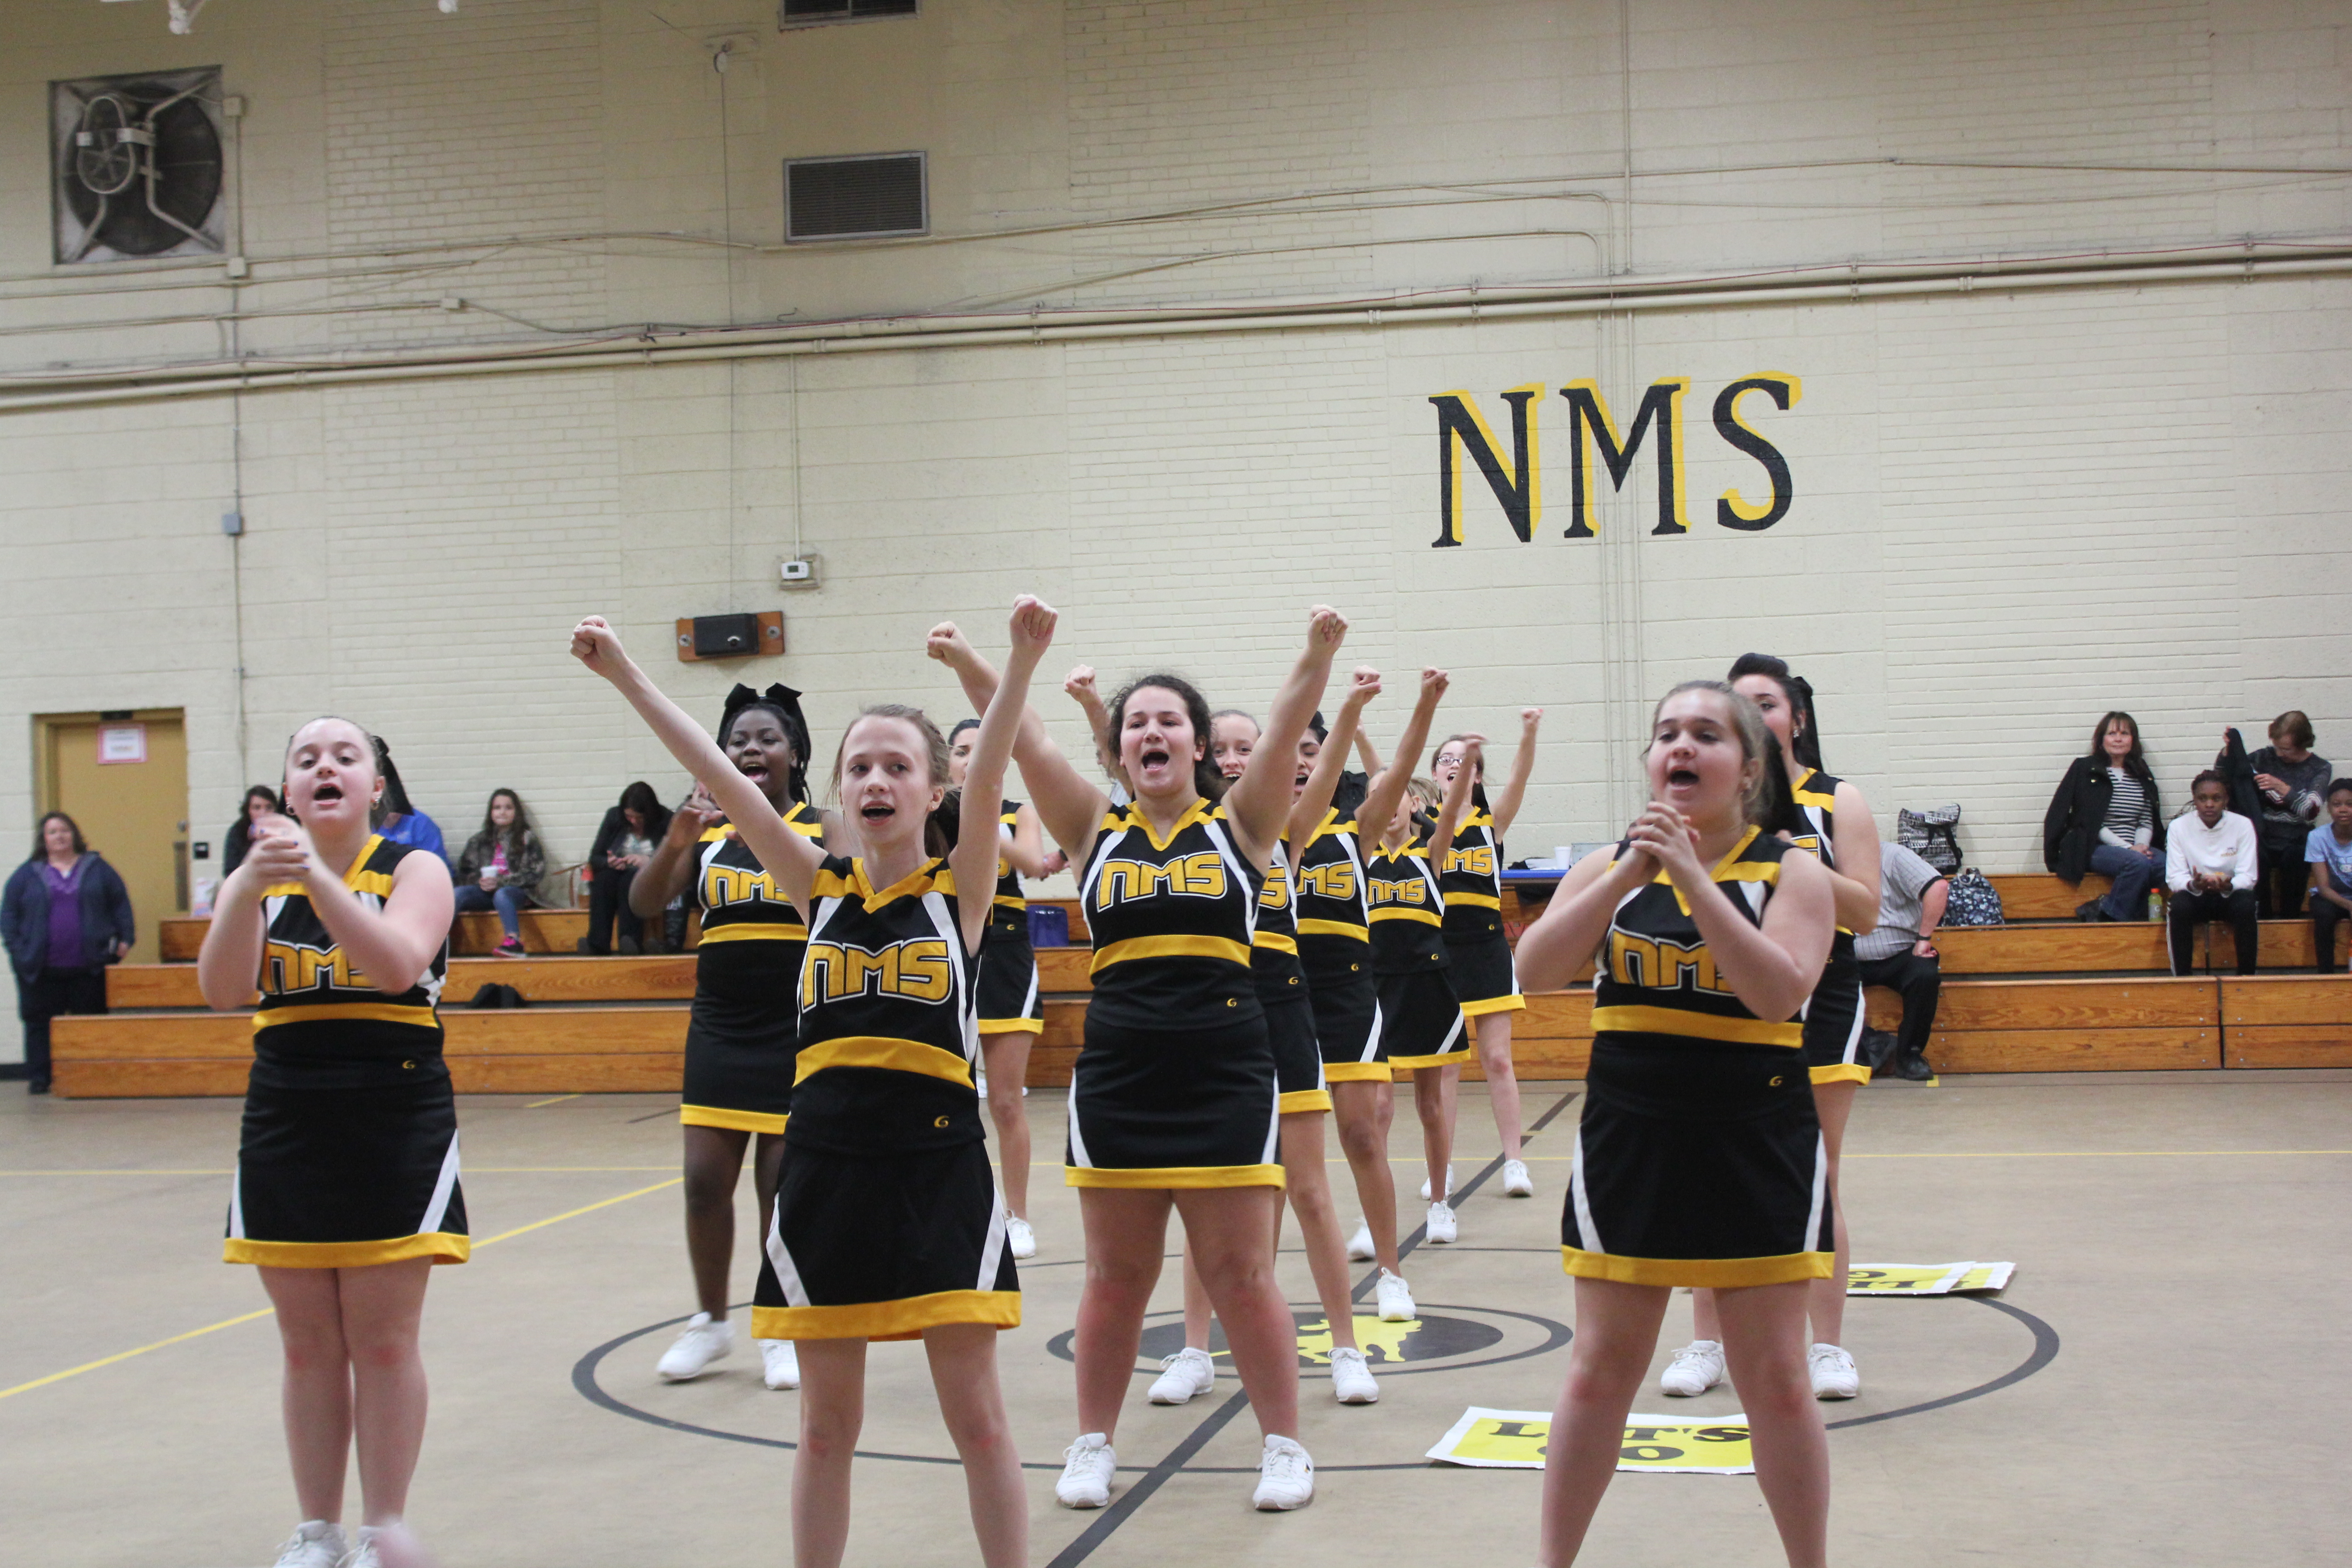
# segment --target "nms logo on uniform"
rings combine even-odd
[[[1654,536],[1688,533],[1684,461],[1687,447],[1684,406],[1689,377],[1668,377],[1651,383],[1623,433],[1596,382],[1580,379],[1558,389],[1570,406],[1570,518],[1563,538],[1597,538],[1598,474],[1605,470],[1614,489],[1622,489],[1647,442],[1656,463],[1656,519]],[[1541,456],[1537,437],[1546,386],[1532,384],[1498,394],[1510,413],[1509,458],[1470,392],[1454,390],[1428,398],[1437,412],[1441,525],[1433,548],[1463,544],[1465,468],[1475,467],[1521,542],[1530,542],[1542,520]],[[1760,467],[1769,498],[1752,502],[1737,486],[1717,500],[1714,521],[1720,527],[1744,531],[1766,531],[1787,516],[1795,496],[1790,470],[1781,451],[1748,422],[1739,405],[1744,394],[1762,394],[1782,413],[1799,402],[1802,384],[1794,375],[1762,373],[1733,380],[1717,393],[1712,404],[1713,434]]]

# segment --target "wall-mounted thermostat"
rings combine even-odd
[[[780,564],[781,585],[787,589],[804,589],[818,586],[818,558],[814,554],[782,560]]]

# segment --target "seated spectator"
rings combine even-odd
[[[1888,1075],[1921,1082],[1936,1076],[1925,1056],[1940,997],[1940,959],[1933,937],[1945,911],[1949,886],[1943,875],[1914,851],[1897,843],[1883,841],[1880,847],[1881,910],[1876,929],[1854,939],[1864,984],[1891,987],[1902,997],[1903,1013]]]
[[[2239,975],[2256,972],[2259,933],[2255,885],[2257,878],[2257,833],[2251,820],[2228,809],[2229,785],[2219,770],[2200,772],[2192,784],[2192,809],[2172,822],[2168,837],[2166,868],[2168,931],[2171,974],[2180,976],[2191,973],[2194,931],[2200,923],[2227,919],[2234,930]]]
[[[235,870],[250,849],[253,825],[264,816],[283,813],[283,804],[273,788],[257,784],[247,791],[240,814],[225,835],[223,879]]]
[[[10,876],[0,897],[0,932],[16,978],[29,1093],[47,1094],[51,1083],[50,1023],[57,1015],[107,1013],[105,967],[118,962],[136,941],[132,910],[123,880],[85,841],[73,818],[59,811],[43,816],[31,857]]]
[[[2147,918],[2146,896],[2152,885],[2160,885],[2163,869],[2163,835],[2156,785],[2144,755],[2136,721],[2128,713],[2115,710],[2103,717],[2094,732],[2089,753],[2073,761],[2044,817],[2044,857],[2047,868],[2070,883],[2079,883],[2087,871],[2109,876],[2115,884],[2104,898],[2079,904],[2074,914],[2081,921],[2135,921]]]
[[[446,864],[448,858],[444,837],[436,822],[411,804],[384,740],[379,736],[370,736],[377,751],[380,775],[384,785],[375,832],[386,841],[429,849]]]
[[[490,795],[482,829],[468,839],[458,859],[456,874],[456,908],[460,913],[496,909],[504,935],[495,952],[501,957],[521,957],[524,952],[520,922],[520,910],[536,901],[537,889],[545,870],[545,855],[526,820],[520,797],[512,789],[499,788]]]
[[[2253,752],[2249,759],[2263,805],[2258,829],[2259,879],[2256,888],[2260,918],[2292,918],[2303,911],[2309,871],[2305,851],[2314,826],[2321,819],[2332,769],[2329,762],[2310,751],[2315,738],[2309,718],[2301,710],[2288,710],[2273,721],[2267,731],[2272,744]]]
[[[617,805],[608,810],[593,841],[588,861],[591,888],[589,932],[578,944],[579,952],[605,956],[614,949],[614,927],[618,926],[617,951],[633,955],[644,951],[640,921],[628,906],[628,892],[637,872],[647,864],[667,827],[671,814],[661,805],[651,785],[640,780],[625,788]]]
[[[2352,916],[2352,778],[2340,778],[2328,784],[2325,799],[2329,821],[2311,830],[2307,837],[2306,864],[2319,867],[2309,906],[2313,923],[2316,967],[2321,973],[2335,973],[2334,955],[2337,924]]]

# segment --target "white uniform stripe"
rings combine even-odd
[[[1825,1136],[1817,1134],[1816,1161],[1810,1208],[1802,1241],[1802,1250],[1817,1250],[1824,1210],[1828,1203],[1829,1162],[1826,1151]]]
[[[1442,1055],[1456,1049],[1465,1024],[1465,1016],[1457,1008],[1452,1026],[1443,1042],[1433,1055]]]
[[[992,1190],[992,1210],[975,1288],[983,1291],[994,1290],[1007,1233],[1007,1212],[1002,1192]]]
[[[1260,1165],[1279,1163],[1280,1098],[1278,1076],[1269,1098],[1266,1136],[1261,1152]]]
[[[1360,1062],[1371,1063],[1380,1059],[1379,1053],[1383,1033],[1383,1016],[1377,999],[1364,1047],[1359,1058]]]
[[[1857,1062],[1859,1047],[1866,1023],[1866,1005],[1864,998],[1857,996],[1849,1035],[1841,1057],[1842,1062],[1850,1065]]]
[[[1077,1168],[1090,1168],[1093,1164],[1081,1129],[1077,1099],[1074,1085],[1067,1102],[1066,1116],[1070,1163]]]
[[[457,1185],[459,1174],[459,1146],[457,1134],[453,1131],[431,1198],[417,1234],[431,1234],[439,1230]]]
[[[1570,1197],[1580,1249],[1587,1252],[1599,1253],[1605,1251],[1591,1212],[1584,1164],[1584,1151],[1580,1122],[1572,1147]]]
[[[241,1177],[242,1168],[240,1161],[233,1174],[231,1201],[229,1205],[228,1234],[231,1238],[245,1239],[246,1232],[242,1213],[241,1195]]]
[[[793,1260],[781,1236],[779,1209],[772,1220],[766,1241],[767,1258],[789,1305],[804,1309],[812,1303]]]
[[[1016,1016],[1025,1018],[1033,1016],[1036,1009],[1039,996],[1039,972],[1033,959],[1029,973],[1028,984],[1024,1000]]]

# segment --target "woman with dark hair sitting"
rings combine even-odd
[[[283,807],[277,792],[267,784],[255,784],[247,790],[239,815],[224,836],[224,862],[221,874],[224,879],[236,870],[250,848],[254,826],[266,816],[281,814]]]
[[[2088,753],[2073,761],[2044,816],[2044,855],[2046,868],[2073,884],[2090,872],[2109,876],[2114,883],[2106,896],[2079,904],[2074,916],[2084,921],[2138,921],[2147,918],[2146,896],[2163,878],[2165,838],[2157,787],[2145,757],[2136,720],[2120,710],[2105,714],[2095,729]]]
[[[504,935],[495,952],[501,957],[524,956],[519,914],[532,903],[545,869],[544,851],[528,825],[524,808],[516,791],[501,787],[490,795],[482,829],[469,838],[459,857],[456,872],[455,906],[459,913],[497,910]]]
[[[671,814],[664,807],[649,784],[637,780],[624,791],[617,805],[607,811],[594,839],[587,863],[591,880],[589,933],[579,942],[577,951],[594,955],[607,955],[614,947],[614,924],[619,922],[618,951],[630,955],[643,951],[640,920],[629,908],[628,893],[637,873],[647,865],[667,829]]]
[[[0,931],[16,978],[29,1093],[47,1094],[50,1085],[49,1021],[59,1014],[102,1014],[107,1011],[105,967],[119,961],[136,938],[127,888],[113,868],[87,847],[78,825],[61,811],[43,816],[31,856],[10,876],[0,897]]]

